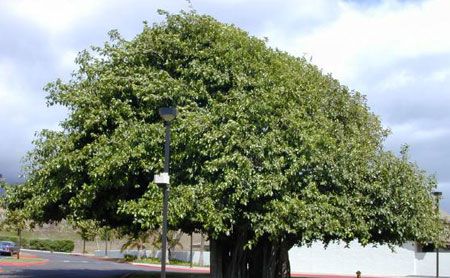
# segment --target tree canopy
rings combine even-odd
[[[69,216],[75,219],[93,219],[112,226],[126,226],[135,231],[160,228],[162,191],[152,182],[154,174],[163,171],[164,128],[157,109],[166,106],[176,106],[180,114],[172,125],[171,190],[169,209],[169,227],[174,230],[181,229],[186,232],[201,230],[217,241],[240,235],[243,248],[251,249],[263,241],[286,243],[287,250],[294,244],[307,244],[319,239],[325,243],[335,240],[349,241],[357,239],[363,244],[376,243],[400,244],[408,240],[435,240],[440,229],[430,193],[436,184],[434,180],[408,160],[406,148],[397,156],[383,149],[383,141],[388,133],[368,107],[364,96],[346,87],[305,59],[268,47],[265,42],[232,25],[220,23],[211,17],[190,12],[172,15],[162,13],[167,17],[160,24],[144,25],[143,31],[131,40],[124,40],[117,31],[110,32],[110,43],[81,52],[76,60],[78,67],[70,81],[58,80],[46,86],[49,105],[61,105],[68,108],[69,114],[58,131],[43,130],[35,141],[35,148],[28,156],[28,181],[11,196],[10,207],[26,207],[36,221],[55,221]]]

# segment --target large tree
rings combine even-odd
[[[176,106],[180,114],[173,123],[169,225],[172,230],[201,231],[209,236],[211,243],[211,277],[289,277],[288,250],[295,245],[303,245],[318,240],[326,243],[337,240],[348,242],[356,239],[363,244],[400,244],[408,240],[430,241],[436,239],[440,229],[430,193],[436,183],[408,159],[406,149],[398,156],[384,150],[382,145],[387,132],[367,106],[363,95],[347,88],[306,60],[268,47],[265,41],[252,37],[234,26],[220,23],[208,16],[185,12],[174,15],[165,14],[165,21],[151,26],[145,24],[143,31],[129,42],[114,31],[110,33],[111,41],[102,46],[81,52],[77,59],[78,69],[68,83],[58,80],[46,86],[49,104],[66,106],[70,114],[61,124],[61,131],[41,131],[28,158],[28,180],[10,201],[10,207],[27,207],[34,219],[40,221],[54,221],[69,216],[76,219],[95,219],[104,225],[128,227],[132,234],[161,227],[161,189],[151,181],[154,174],[162,171],[164,128],[157,109],[166,106]]]

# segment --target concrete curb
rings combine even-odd
[[[183,271],[189,273],[198,273],[200,274],[205,273],[209,273],[210,269],[206,267],[194,267],[192,268],[184,266],[174,265],[167,265],[166,268],[167,271],[176,271],[180,272]],[[157,270],[161,270],[161,265],[159,264],[138,263],[133,263],[133,262],[129,264],[131,264],[136,266],[140,266],[150,268]]]

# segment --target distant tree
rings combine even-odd
[[[32,229],[34,226],[27,217],[26,213],[22,210],[6,210],[6,212],[2,222],[0,224],[0,228],[3,230],[13,231],[17,233],[18,239],[17,248],[18,246],[17,259],[21,258],[20,257],[20,252],[22,245],[22,232],[27,229]]]
[[[137,258],[141,260],[141,250],[145,250],[147,244],[151,244],[152,238],[152,237],[154,233],[153,231],[145,231],[141,232],[137,233],[139,234],[132,235],[128,235],[127,240],[123,245],[121,248],[121,252],[123,252],[128,249],[132,248],[136,248],[137,250]]]
[[[179,230],[180,231],[177,231],[169,230],[167,234],[167,241],[168,261],[169,261],[173,259],[173,252],[176,247],[183,247],[180,241],[183,235],[183,232]],[[161,242],[162,236],[161,231],[154,231],[153,234],[154,235],[153,246],[159,249],[161,249],[162,245]]]
[[[117,230],[108,226],[103,226],[98,228],[98,234],[101,240],[103,240],[105,244],[105,256],[108,256],[108,244],[113,241],[113,240],[118,234]]]
[[[93,220],[82,220],[76,221],[72,220],[71,222],[76,229],[78,233],[83,241],[83,253],[86,253],[86,241],[93,241],[99,233],[99,223]]]
[[[49,105],[64,105],[70,113],[58,131],[43,130],[35,141],[35,147],[28,157],[28,179],[8,205],[13,209],[29,208],[32,218],[41,222],[59,220],[71,215],[84,219],[94,219],[112,227],[125,227],[131,231],[159,229],[161,221],[161,189],[152,182],[153,174],[161,171],[163,164],[164,127],[158,114],[158,107],[177,106],[179,114],[173,125],[169,226],[171,230],[203,231],[211,241],[211,277],[290,277],[288,250],[295,245],[304,245],[318,240],[327,243],[337,240],[348,242],[358,240],[364,245],[373,243],[400,244],[408,240],[435,241],[442,229],[430,195],[437,182],[408,160],[406,148],[399,157],[383,149],[383,141],[387,135],[378,118],[368,109],[364,95],[347,88],[306,60],[269,47],[262,41],[233,26],[220,23],[211,17],[189,12],[166,16],[166,20],[151,26],[145,25],[143,31],[130,41],[124,40],[116,31],[110,32],[111,42],[80,53],[77,59],[78,69],[68,83],[58,80],[47,86]]]
[[[7,185],[6,181],[4,180],[6,179],[4,179],[2,174],[0,174],[0,190],[4,190],[4,189]]]
[[[31,220],[30,215],[28,210],[24,208],[20,209],[17,208],[13,209],[9,208],[9,200],[17,198],[17,193],[21,186],[17,185],[12,185],[8,184],[4,181],[0,181],[0,183],[4,182],[0,187],[5,190],[5,196],[2,196],[1,201],[1,206],[5,211],[1,222],[0,223],[0,229],[9,231],[13,231],[17,234],[18,238],[18,246],[17,259],[21,258],[20,257],[20,252],[22,245],[22,232],[25,230],[32,230],[35,226],[35,222]]]

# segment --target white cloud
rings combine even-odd
[[[379,87],[379,89],[384,90],[382,91],[397,89],[407,86],[409,86],[418,78],[411,73],[405,70],[401,70],[390,75],[384,80],[380,82]]]
[[[3,9],[7,9],[9,12],[25,21],[29,21],[44,29],[53,33],[63,31],[69,28],[73,28],[76,22],[82,22],[85,18],[94,14],[105,4],[103,0],[90,1],[74,0],[42,0],[38,1],[32,0],[18,0],[14,1],[7,1],[3,2]]]
[[[443,69],[432,72],[429,77],[428,80],[432,82],[443,82],[449,80],[450,80],[450,68],[446,68],[448,69]]]
[[[18,79],[19,72],[15,65],[12,61],[4,59],[0,61],[0,99],[2,100],[0,103],[0,115],[3,117],[1,118],[9,116],[9,113],[12,107],[21,103],[25,100],[24,96],[20,92],[23,91],[24,87]]]
[[[450,128],[445,127],[423,128],[418,128],[418,124],[410,122],[409,123],[405,123],[391,126],[392,134],[393,139],[398,138],[407,139],[411,143],[418,143],[426,141],[431,141],[448,138],[450,135]]]
[[[408,4],[386,0],[383,4],[363,9],[346,2],[340,2],[337,8],[338,18],[330,24],[322,25],[306,36],[293,36],[283,33],[283,30],[267,30],[271,34],[278,34],[277,40],[283,44],[283,48],[296,55],[302,55],[306,53],[313,57],[313,62],[339,78],[348,81],[354,80],[360,67],[375,67],[391,63],[402,58],[416,57],[423,54],[450,53],[450,37],[446,35],[450,26],[450,18],[448,14],[450,7],[450,1],[444,0],[430,0],[422,3]]]
[[[61,72],[70,72],[74,70],[75,68],[75,60],[79,52],[71,49],[68,50],[62,51],[61,52],[59,55],[60,57],[59,61],[59,65]]]

